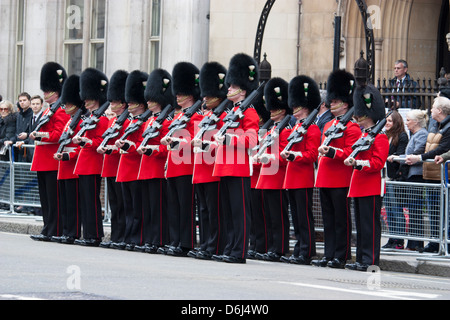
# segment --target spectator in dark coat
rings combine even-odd
[[[405,126],[402,116],[395,110],[387,119],[385,130],[387,136],[389,140],[389,155],[387,163],[387,178],[392,181],[406,180],[407,176],[407,172],[403,168],[409,168],[406,166],[400,166],[400,162],[395,162],[394,158],[404,154],[409,140],[408,136],[405,130]],[[387,195],[389,196],[390,200],[385,203],[389,229],[390,234],[395,236],[401,234],[405,235],[405,220],[400,198],[398,200],[400,193],[397,186],[393,185],[387,185]],[[391,237],[383,248],[387,248],[404,249],[404,240]]]
[[[18,101],[17,105],[18,111],[16,118],[16,129],[14,137],[7,143],[13,145],[20,141],[27,139],[30,132],[30,127],[31,119],[33,115],[33,111],[30,107],[31,103],[31,98],[29,94],[23,91],[18,97]],[[14,151],[15,153],[15,160],[22,162],[31,162],[31,158],[27,160],[27,150],[20,148],[15,147]]]
[[[9,159],[8,143],[4,143],[12,140],[15,135],[16,129],[16,113],[13,104],[9,101],[2,101],[0,104],[0,161],[8,161]]]

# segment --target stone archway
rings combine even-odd
[[[408,0],[399,1],[385,0],[366,0],[367,6],[374,9],[369,16],[374,19],[375,57],[375,79],[392,78],[392,69],[394,61],[398,59],[408,60],[410,72],[414,78],[435,78],[437,51],[437,42],[439,18],[442,0],[424,0],[420,1]],[[343,16],[343,35],[345,58],[345,64],[350,71],[353,67],[354,63],[360,56],[360,51],[366,49],[362,18],[356,1],[341,1]]]

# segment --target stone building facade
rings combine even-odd
[[[116,69],[152,71],[156,66],[170,70],[178,61],[190,61],[200,67],[206,61],[218,61],[226,66],[234,53],[243,52],[253,55],[258,23],[266,0],[24,0],[0,0],[0,44],[0,70],[3,77],[0,83],[0,95],[13,101],[19,92],[27,91],[31,94],[39,93],[39,74],[41,66],[48,61],[56,61],[64,65],[69,73],[79,73],[87,67],[94,67],[104,71],[109,77]],[[325,81],[333,66],[334,22],[336,15],[342,17],[339,66],[351,71],[362,50],[366,49],[366,42],[361,14],[355,0],[276,0],[267,21],[262,47],[272,67],[272,75],[289,80],[298,74],[306,74],[321,82]],[[409,70],[413,78],[436,78],[441,67],[450,70],[450,58],[445,36],[450,32],[449,21],[449,0],[366,0],[375,37],[375,78],[388,78],[392,76],[393,62],[398,59],[406,59],[409,63]]]

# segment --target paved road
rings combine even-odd
[[[190,258],[180,258],[142,253],[48,243],[32,241],[27,235],[0,233],[0,300],[42,299],[47,300],[167,300],[186,301],[186,308],[193,301],[211,300],[216,301],[257,300],[306,300],[403,299],[437,300],[450,298],[450,279],[445,278],[388,272],[368,273],[354,271],[291,265],[248,260],[246,265],[227,264],[211,261],[201,261]],[[174,310],[181,313],[181,309]]]

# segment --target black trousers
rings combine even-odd
[[[68,179],[64,180],[59,180],[59,186],[60,202],[59,200],[60,210],[63,222],[63,235],[77,239],[81,238],[81,217],[80,210],[79,187],[79,179]]]
[[[381,227],[381,223],[380,219],[382,200],[380,196],[370,196],[366,197],[362,197],[354,198],[355,212],[355,220],[357,235],[356,262],[357,262],[369,265],[379,265],[380,255]]]
[[[310,258],[316,255],[315,228],[315,221],[313,213],[313,188],[304,188],[300,189],[293,189],[288,191],[291,205],[291,211],[293,224],[297,241],[294,247],[293,255],[297,256],[301,255],[305,257]]]
[[[125,212],[126,225],[125,227],[124,242],[128,244],[137,245],[143,245],[144,243],[143,220],[144,222],[143,215],[142,199],[143,191],[142,186],[144,182],[137,180],[139,181],[122,182],[122,190]]]
[[[167,179],[168,218],[169,230],[169,242],[171,246],[178,247],[185,249],[193,249],[196,243],[196,214],[194,208],[194,189],[191,175],[187,175],[185,176],[175,177]]]
[[[265,189],[263,192],[263,202],[265,210],[270,217],[270,226],[272,238],[272,244],[269,248],[269,251],[279,255],[283,255],[289,252],[289,232],[290,226],[288,210],[288,200],[286,190],[275,190]]]
[[[111,241],[117,243],[124,242],[125,228],[125,211],[122,191],[122,187],[120,182],[116,182],[115,176],[106,178],[108,190],[108,201],[110,206],[111,216]]]
[[[168,243],[168,235],[167,210],[167,184],[165,179],[151,179],[147,180],[144,180],[142,185],[143,191],[144,230],[144,242],[147,244],[153,245],[161,247]]]
[[[44,225],[41,234],[48,237],[55,236],[61,236],[63,229],[63,223],[58,204],[59,200],[59,192],[57,176],[57,171],[49,171],[47,172],[37,172],[38,185],[40,198],[41,207]]]
[[[251,216],[251,208],[250,199],[251,183],[250,178],[244,177],[221,177],[221,192],[223,207],[224,218],[226,222],[227,234],[227,243],[224,250],[224,255],[232,256],[232,257],[244,259],[247,257],[250,230]]]
[[[102,208],[100,198],[101,179],[100,175],[79,175],[79,184],[80,204],[81,218],[83,229],[83,235],[84,239],[96,239],[100,240],[104,236],[103,225]]]
[[[348,193],[348,188],[320,188],[320,201],[322,209],[322,214],[324,229],[324,239],[325,245],[324,256],[329,259],[337,258],[344,261],[351,259],[351,238],[352,226],[350,206],[350,201],[347,197]]]
[[[272,245],[272,235],[270,225],[270,217],[265,211],[263,203],[263,190],[255,189],[251,189],[251,228],[249,249],[255,251],[259,253],[263,253],[267,252]]]
[[[200,230],[200,249],[211,254],[220,255],[223,253],[224,243],[224,223],[221,209],[220,198],[220,182],[211,182],[209,183],[204,183],[196,184],[195,187],[199,206]]]

